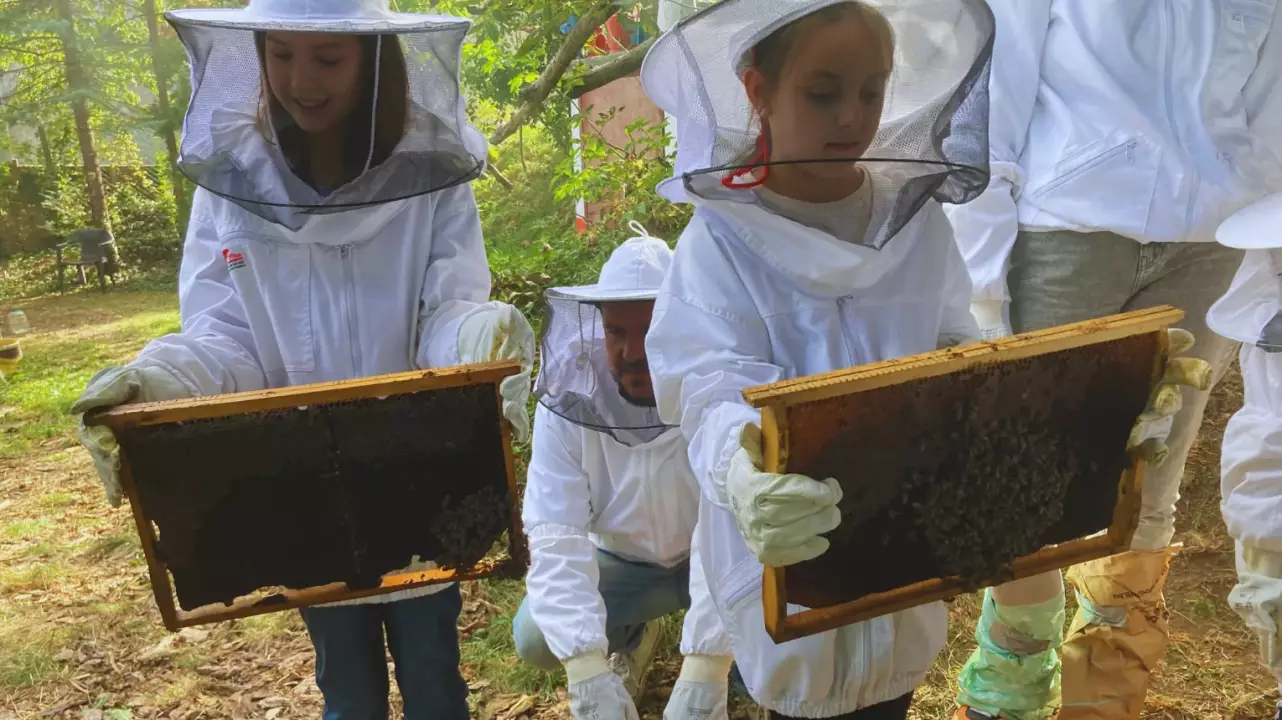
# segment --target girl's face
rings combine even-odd
[[[891,70],[890,51],[864,19],[850,14],[834,22],[816,23],[803,29],[792,41],[778,78],[773,81],[755,67],[745,71],[744,82],[750,101],[757,110],[769,135],[771,162],[858,159],[869,147],[879,127],[887,82]],[[828,185],[828,194],[839,189],[831,186],[859,182],[862,175],[854,163],[818,162],[772,168],[772,177],[795,179],[796,184],[815,186],[816,191]]]
[[[302,130],[308,133],[318,133],[340,127],[358,103],[361,94],[362,46],[357,36],[312,33],[272,32],[265,36],[265,62],[269,86],[275,98]]]

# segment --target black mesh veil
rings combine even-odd
[[[541,364],[534,393],[544,407],[574,424],[609,435],[619,442],[630,447],[649,443],[671,428],[660,421],[657,408],[635,404],[624,397],[611,373],[606,353],[600,305],[551,290],[545,294],[546,306],[540,349]]]
[[[780,28],[830,6],[849,3],[878,16],[893,37],[893,66],[886,86],[880,127],[871,145],[856,159],[791,160],[797,162],[857,162],[875,178],[871,223],[860,244],[880,250],[929,200],[955,204],[971,201],[986,188],[988,181],[988,83],[995,23],[984,0],[724,0],[683,20],[657,41],[646,57],[641,76],[647,94],[666,112],[676,117],[678,146],[674,177],[660,185],[660,194],[676,203],[709,200],[760,202],[755,192],[724,184],[727,177],[745,169],[776,164],[760,154],[764,138],[760,121],[741,80],[758,44]]]
[[[179,168],[196,184],[268,220],[297,231],[309,216],[366,207],[425,194],[472,180],[482,172],[486,151],[484,138],[468,123],[458,77],[462,44],[470,25],[465,19],[388,13],[378,0],[356,0],[345,4],[374,17],[349,22],[254,16],[254,2],[245,10],[176,11],[165,14],[184,42],[191,64],[192,98],[185,118]],[[302,32],[339,32],[378,37],[376,62],[381,62],[390,41],[398,44],[406,66],[408,99],[404,134],[383,162],[366,163],[364,173],[347,183],[324,194],[299,178],[281,152],[278,136],[293,120],[273,116],[263,101],[264,82],[257,35],[274,29]],[[373,151],[378,123],[370,121],[370,136],[349,140]],[[256,0],[259,5],[317,4],[317,0]],[[400,90],[380,87],[374,89],[375,105],[379,93]],[[326,5],[343,5],[342,0],[324,0]]]

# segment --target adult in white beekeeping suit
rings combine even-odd
[[[719,697],[722,718],[729,663],[704,661],[727,655],[728,640],[715,619],[697,561],[691,570],[691,542],[700,494],[690,468],[685,440],[678,429],[662,422],[657,413],[644,344],[655,299],[673,255],[667,244],[632,223],[639,235],[622,243],[604,265],[596,285],[548,289],[532,446],[523,513],[532,556],[526,581],[528,594],[514,620],[513,631],[519,657],[549,671],[564,663],[575,720],[637,718],[635,703],[661,632],[658,618],[688,608],[682,648],[690,657],[684,679],[709,688],[702,695]]]
[[[766,635],[762,609],[762,564],[787,565],[818,556],[828,545],[821,535],[839,524],[841,491],[835,482],[761,472],[759,413],[744,402],[740,391],[750,386],[921,352],[977,335],[968,308],[970,283],[937,200],[966,201],[986,185],[986,102],[978,78],[986,74],[993,23],[983,1],[726,0],[683,21],[658,40],[643,65],[642,82],[653,102],[678,119],[676,175],[659,188],[664,198],[697,206],[656,304],[647,349],[662,419],[681,427],[702,493],[696,541],[716,612],[731,637],[733,655],[751,697],[777,717],[905,718],[912,696],[945,640],[947,612],[940,602],[779,645]]]
[[[1214,229],[1233,212],[1278,184],[1282,147],[1261,140],[1259,102],[1282,76],[1282,11],[1275,0],[1201,0],[1197,2],[1105,3],[1082,0],[988,0],[998,24],[990,87],[992,184],[978,200],[949,211],[974,284],[976,316],[987,337],[1030,331],[1163,303],[1186,311],[1182,327],[1198,338],[1190,354],[1211,366],[1186,378],[1195,386],[1166,392],[1166,409],[1183,406],[1165,441],[1148,440],[1140,524],[1128,553],[1077,566],[1068,572],[1080,605],[1067,639],[1063,639],[1064,589],[1059,571],[993,589],[986,594],[977,650],[960,674],[959,717],[1046,718],[1060,705],[1060,661],[1056,650],[1063,644],[1061,718],[1138,718],[1152,673],[1167,644],[1167,614],[1162,596],[1170,561],[1175,509],[1187,454],[1197,432],[1210,387],[1231,360],[1234,343],[1207,330],[1206,311],[1229,286],[1242,252],[1214,243]]]
[[[1221,457],[1221,508],[1229,533],[1235,539],[1238,582],[1228,600],[1259,639],[1262,662],[1282,686],[1282,194],[1275,194],[1239,212],[1221,226],[1216,236],[1224,245],[1248,251],[1228,293],[1211,308],[1207,322],[1216,332],[1243,343],[1239,358],[1244,382],[1244,407],[1231,418],[1226,428]],[[1282,720],[1282,706],[1276,716]]]
[[[182,330],[151,342],[132,363],[98,373],[72,409],[78,413],[119,404],[263,389],[510,358],[532,364],[534,334],[521,314],[509,305],[488,302],[490,282],[477,210],[469,184],[483,170],[486,143],[467,121],[458,78],[461,46],[470,24],[464,19],[389,12],[387,0],[251,0],[244,9],[177,10],[165,14],[184,42],[192,65],[193,95],[185,122],[179,166],[197,185],[179,279]],[[386,649],[391,649],[407,719],[467,719],[467,688],[460,674],[456,623],[462,604],[456,584],[405,591],[340,605],[302,610],[316,653],[317,682],[325,697],[325,720],[384,718],[388,712]],[[108,429],[82,427],[81,434],[114,505],[120,501],[117,446]],[[502,384],[503,413],[521,438],[529,431],[527,373]]]

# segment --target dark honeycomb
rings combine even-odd
[[[835,477],[843,485],[842,525],[828,535],[831,547],[822,557],[787,568],[788,601],[807,607],[825,607],[939,577],[953,579],[961,590],[977,589],[1009,579],[1011,561],[1047,546],[1090,535],[1111,526],[1122,473],[1130,464],[1125,448],[1131,426],[1146,405],[1155,349],[1154,336],[1147,335],[889,386],[826,402],[846,405],[815,408],[809,421],[804,408],[795,409],[790,433],[795,443],[829,418],[825,444],[809,453],[803,445],[787,469],[820,478]]]
[[[146,512],[158,528],[158,553],[172,574],[180,606],[186,610],[213,603],[227,603],[261,588],[281,586],[294,589],[345,581],[353,590],[377,586],[382,575],[408,566],[414,558],[438,561],[443,567],[469,567],[484,556],[509,527],[511,505],[498,409],[492,385],[476,385],[362,400],[122,430],[117,433]]]

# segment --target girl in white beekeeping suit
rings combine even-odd
[[[180,167],[199,187],[195,195],[179,282],[182,330],[151,342],[132,363],[99,372],[72,409],[78,413],[119,404],[262,389],[509,358],[532,362],[533,332],[514,307],[488,301],[490,282],[477,210],[469,183],[482,171],[486,144],[466,118],[458,78],[461,47],[470,23],[459,18],[390,13],[387,0],[251,0],[245,9],[178,10],[165,14],[186,46],[192,66],[192,101],[185,120]],[[467,719],[467,688],[460,674],[456,621],[462,604],[457,586],[437,586],[301,611],[317,653],[317,676],[328,720],[387,718],[388,710],[387,647],[394,657],[406,718]],[[109,430],[82,427],[82,436],[114,505],[119,503],[118,448]],[[529,372],[503,384],[504,414],[521,439],[528,431]]]
[[[703,491],[696,541],[713,604],[731,639],[734,660],[753,699],[779,717],[905,718],[914,692],[945,642],[947,612],[940,602],[778,645],[766,635],[762,609],[762,563],[788,565],[816,557],[828,547],[822,535],[838,526],[841,491],[835,481],[761,472],[759,416],[740,396],[745,387],[936,349],[978,335],[969,311],[970,283],[939,201],[966,202],[987,183],[985,85],[994,23],[982,0],[726,0],[686,19],[657,41],[643,66],[642,81],[652,100],[678,120],[677,173],[659,189],[666,198],[696,205],[655,308],[646,348],[663,421],[680,425],[689,442],[691,465]]]
[[[1220,227],[1216,238],[1225,245],[1248,251],[1243,263],[1227,294],[1211,307],[1207,321],[1216,333],[1243,343],[1240,356],[1245,395],[1243,408],[1232,417],[1225,431],[1221,459],[1221,508],[1229,533],[1235,539],[1238,581],[1228,600],[1259,639],[1262,661],[1282,687],[1282,230],[1282,194],[1275,194],[1239,212]],[[1282,707],[1276,717],[1282,720]]]

